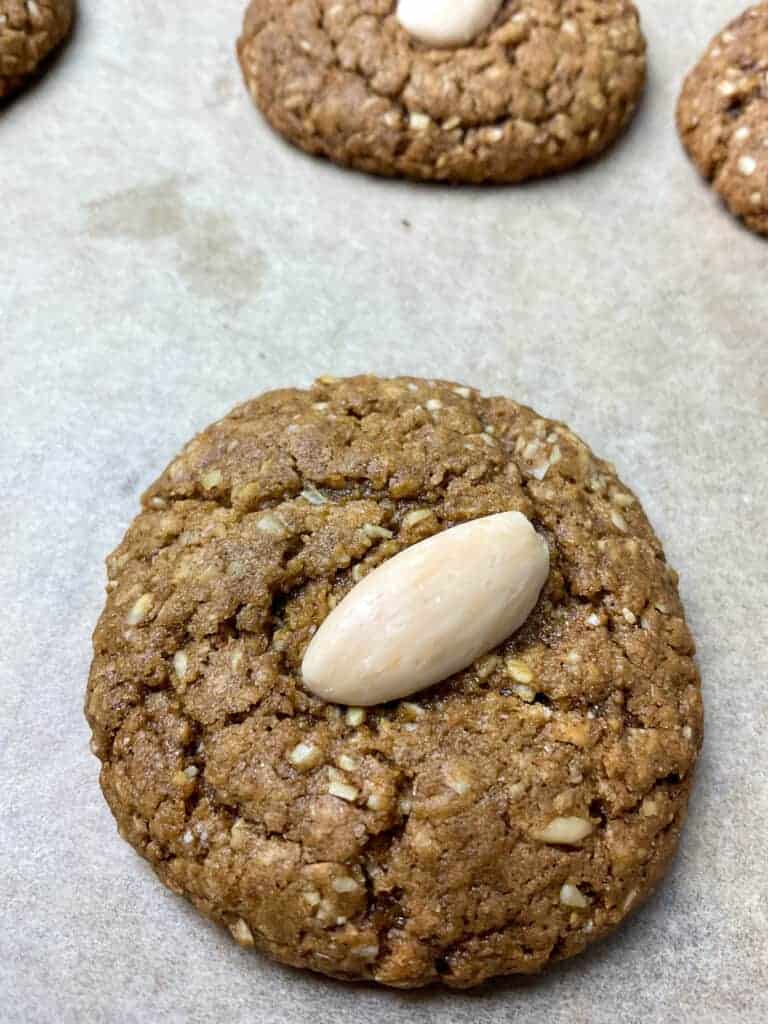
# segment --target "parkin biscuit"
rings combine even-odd
[[[699,679],[674,573],[634,493],[571,430],[507,398],[486,398],[471,388],[442,381],[322,378],[308,390],[278,390],[248,401],[194,438],[145,493],[141,512],[108,560],[107,604],[96,629],[86,704],[103,791],[123,837],[150,863],[165,884],[229,930],[238,942],[286,963],[339,977],[412,988],[436,981],[461,989],[496,975],[536,973],[612,931],[655,887],[678,844],[702,733]],[[357,583],[396,554],[453,526],[511,510],[524,514],[549,550],[548,573],[534,610],[518,631],[453,675],[404,699],[368,707],[338,705],[313,695],[302,682],[301,661],[319,627]]]

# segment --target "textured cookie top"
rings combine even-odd
[[[423,179],[512,182],[562,169],[603,150],[615,138],[634,110],[645,77],[645,47],[635,7],[627,0],[505,0],[491,26],[466,47],[448,51],[432,49],[413,39],[397,21],[395,0],[251,0],[238,48],[244,74],[252,95],[274,127],[306,150],[370,172]]]
[[[71,25],[73,12],[73,0],[0,0],[0,98],[17,89],[24,78],[33,72],[39,64],[65,37]]]
[[[411,987],[437,979],[464,987],[496,974],[536,971],[612,929],[653,886],[677,843],[701,733],[701,706],[692,646],[670,567],[634,495],[569,429],[511,401],[443,382],[363,377],[266,394],[239,407],[194,439],[146,493],[143,509],[108,562],[108,601],[94,636],[95,651],[86,705],[104,790],[122,832],[169,886],[228,927],[236,939],[290,963],[331,974]],[[368,709],[338,707],[315,698],[302,687],[299,668],[308,643],[328,613],[366,573],[404,548],[453,525],[505,510],[524,512],[550,546],[551,572],[536,609],[518,633],[458,674],[410,699]]]
[[[706,53],[686,79],[678,105],[678,126],[684,145],[704,176],[712,182],[732,212],[754,231],[768,235],[768,3],[761,3],[749,9],[713,39]]]

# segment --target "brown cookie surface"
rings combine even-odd
[[[74,0],[0,0],[0,100],[20,88],[28,77],[34,74],[41,62],[59,45],[69,32],[73,20]]]
[[[761,3],[749,9],[714,38],[704,56],[687,77],[680,96],[677,113],[678,128],[683,144],[705,178],[710,180],[731,211],[755,232],[768,236],[768,3]]]
[[[566,169],[605,150],[633,115],[645,78],[645,44],[634,5],[626,0],[505,0],[493,24],[470,45],[452,50],[434,50],[412,39],[396,20],[394,0],[251,0],[237,48],[249,92],[273,128],[306,151],[364,171],[427,180],[510,183]]]
[[[674,574],[634,494],[567,428],[511,401],[443,381],[321,378],[311,389],[274,391],[245,403],[194,439],[144,495],[143,509],[108,562],[107,604],[96,629],[86,704],[103,790],[122,834],[167,885],[231,931],[236,941],[294,965],[337,976],[411,988],[437,980],[454,987],[469,987],[497,974],[535,973],[611,931],[656,885],[678,842],[703,729],[699,681]],[[301,687],[301,656],[321,622],[358,580],[398,551],[453,525],[507,509],[525,513],[550,547],[550,575],[534,612],[518,633],[453,677],[411,698],[363,710],[321,702]]]

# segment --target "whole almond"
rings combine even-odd
[[[533,609],[549,571],[548,546],[520,512],[504,512],[456,526],[406,549],[363,578],[325,619],[306,651],[301,669],[306,687],[324,700],[361,707],[375,705],[413,694],[449,677],[501,643],[522,625]]]
[[[501,5],[501,0],[399,0],[396,15],[399,22],[411,36],[430,46],[438,48],[456,47],[468,44],[493,21]]]

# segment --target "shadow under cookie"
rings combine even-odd
[[[605,151],[632,119],[646,79],[645,43],[634,4],[623,0],[607,5],[596,0],[575,4],[566,0],[505,0],[490,27],[481,32],[471,44],[453,49],[433,49],[413,39],[396,19],[396,1],[318,0],[287,4],[280,0],[251,0],[237,48],[245,82],[255,102],[273,128],[303,150],[369,173],[427,181],[513,183],[568,169]]]

